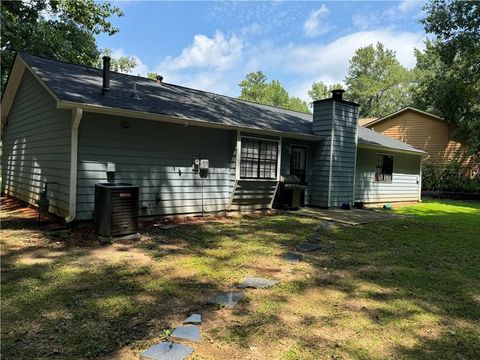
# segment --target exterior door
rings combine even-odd
[[[295,175],[300,179],[301,183],[306,184],[306,147],[302,146],[291,146],[290,161],[290,175]]]

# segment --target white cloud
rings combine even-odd
[[[331,29],[327,22],[324,21],[325,16],[329,13],[329,9],[327,8],[325,4],[322,4],[320,8],[316,11],[312,11],[307,19],[304,24],[304,31],[306,36],[311,37],[322,35],[326,33]]]
[[[313,43],[302,44],[276,45],[269,43],[249,43],[244,41],[241,35],[226,36],[218,31],[212,38],[205,35],[196,35],[191,44],[184,48],[178,56],[170,56],[163,59],[158,65],[153,67],[153,71],[162,74],[167,82],[232,96],[238,96],[239,92],[238,84],[248,72],[262,70],[271,78],[279,79],[288,89],[291,95],[296,96],[308,101],[307,91],[314,81],[322,81],[329,84],[343,82],[351,59],[356,49],[381,42],[389,49],[394,50],[400,63],[409,68],[415,66],[414,47],[423,48],[424,34],[412,32],[396,32],[390,29],[363,31],[352,33],[325,44]],[[138,58],[138,73],[144,75],[151,70]],[[120,48],[114,55],[126,56]]]
[[[262,27],[256,22],[252,23],[252,24],[242,27],[240,31],[241,36],[244,36],[257,35],[262,32]]]
[[[338,81],[342,80],[345,74],[348,64],[349,59],[353,56],[355,50],[361,47],[382,42],[386,47],[395,51],[400,62],[405,66],[410,67],[414,66],[415,62],[413,51],[414,47],[423,47],[424,34],[407,32],[397,33],[387,30],[378,30],[374,31],[365,31],[353,33],[339,38],[327,44],[287,45],[289,46],[278,48],[264,49],[260,52],[264,55],[258,54],[259,58],[259,66],[265,66],[281,68],[290,72],[303,75],[326,74]]]
[[[194,35],[193,44],[183,50],[181,54],[177,57],[167,57],[159,66],[166,71],[176,71],[184,69],[196,67],[203,68],[211,68],[215,70],[225,70],[231,67],[240,60],[243,46],[242,42],[236,35],[232,35],[230,38],[226,38],[221,32],[217,32],[213,38],[203,35]]]
[[[120,49],[113,49],[112,52],[111,56],[113,59],[117,59],[121,57],[132,57],[135,59],[136,65],[132,70],[128,72],[130,74],[142,76],[146,77],[148,72],[149,72],[148,67],[147,65],[143,63],[141,59],[138,56],[134,55],[127,54],[123,48],[118,48]]]
[[[352,24],[358,29],[363,30],[380,28],[384,25],[388,27],[394,27],[403,24],[407,19],[420,17],[422,7],[423,3],[417,0],[405,0],[398,2],[390,2],[394,5],[382,10],[364,12],[357,13],[352,16]]]
[[[417,9],[420,4],[420,2],[416,0],[402,0],[399,5],[398,3],[397,9],[401,12],[406,13],[404,12],[409,12],[415,9]]]
[[[192,44],[184,48],[179,56],[168,56],[155,66],[155,72],[163,75],[166,82],[218,93],[229,95],[236,94],[237,87],[236,82],[232,81],[233,74],[238,72],[238,68],[242,62],[244,45],[242,39],[235,34],[231,36],[227,37],[221,32],[217,32],[213,37],[199,34],[194,36]]]

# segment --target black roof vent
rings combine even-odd
[[[156,75],[156,82],[158,83],[162,83],[163,79],[164,79],[162,75]]]
[[[110,62],[111,58],[108,56],[103,56],[103,77],[102,94],[107,94],[110,90]]]
[[[335,89],[331,91],[332,95],[332,99],[335,100],[343,100],[343,93],[346,91],[342,89]]]

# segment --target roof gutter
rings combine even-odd
[[[393,152],[409,154],[414,155],[418,155],[424,157],[429,157],[429,155],[427,152],[420,150],[408,150],[389,147],[384,146],[380,145],[376,145],[361,143],[359,140],[358,144],[358,148],[363,148],[377,150],[381,150],[388,149],[388,150]]]
[[[66,110],[81,109],[86,112],[88,112],[118,116],[135,118],[179,124],[187,126],[198,126],[212,128],[231,130],[239,130],[252,133],[266,134],[276,136],[280,136],[298,139],[317,141],[321,141],[323,138],[319,136],[315,135],[292,133],[273,130],[267,130],[244,127],[238,126],[213,123],[196,119],[164,115],[131,110],[121,109],[97,105],[85,104],[67,101],[57,101],[57,108]]]
[[[79,127],[83,114],[83,110],[79,107],[72,109],[72,119],[71,136],[70,169],[69,199],[69,216],[64,220],[68,223],[70,223],[75,219],[76,215],[77,182],[77,178],[78,140],[78,131]]]

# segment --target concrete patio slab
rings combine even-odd
[[[259,277],[247,277],[236,287],[241,288],[255,288],[257,289],[262,288],[266,288],[271,287],[277,284],[277,281],[272,280]]]
[[[331,209],[324,209],[309,207],[303,207],[298,210],[292,211],[285,211],[285,212],[296,215],[309,217],[350,225],[357,225],[390,220],[403,218],[403,216],[380,210],[353,209],[349,210]]]
[[[193,325],[187,325],[185,326],[181,326],[177,328],[172,332],[171,337],[174,338],[184,340],[192,341],[196,342],[200,342],[201,337],[200,332],[200,330],[197,326]]]
[[[194,350],[193,348],[180,344],[169,342],[162,342],[155,345],[142,352],[140,356],[142,359],[161,360],[183,360],[189,356]]]

